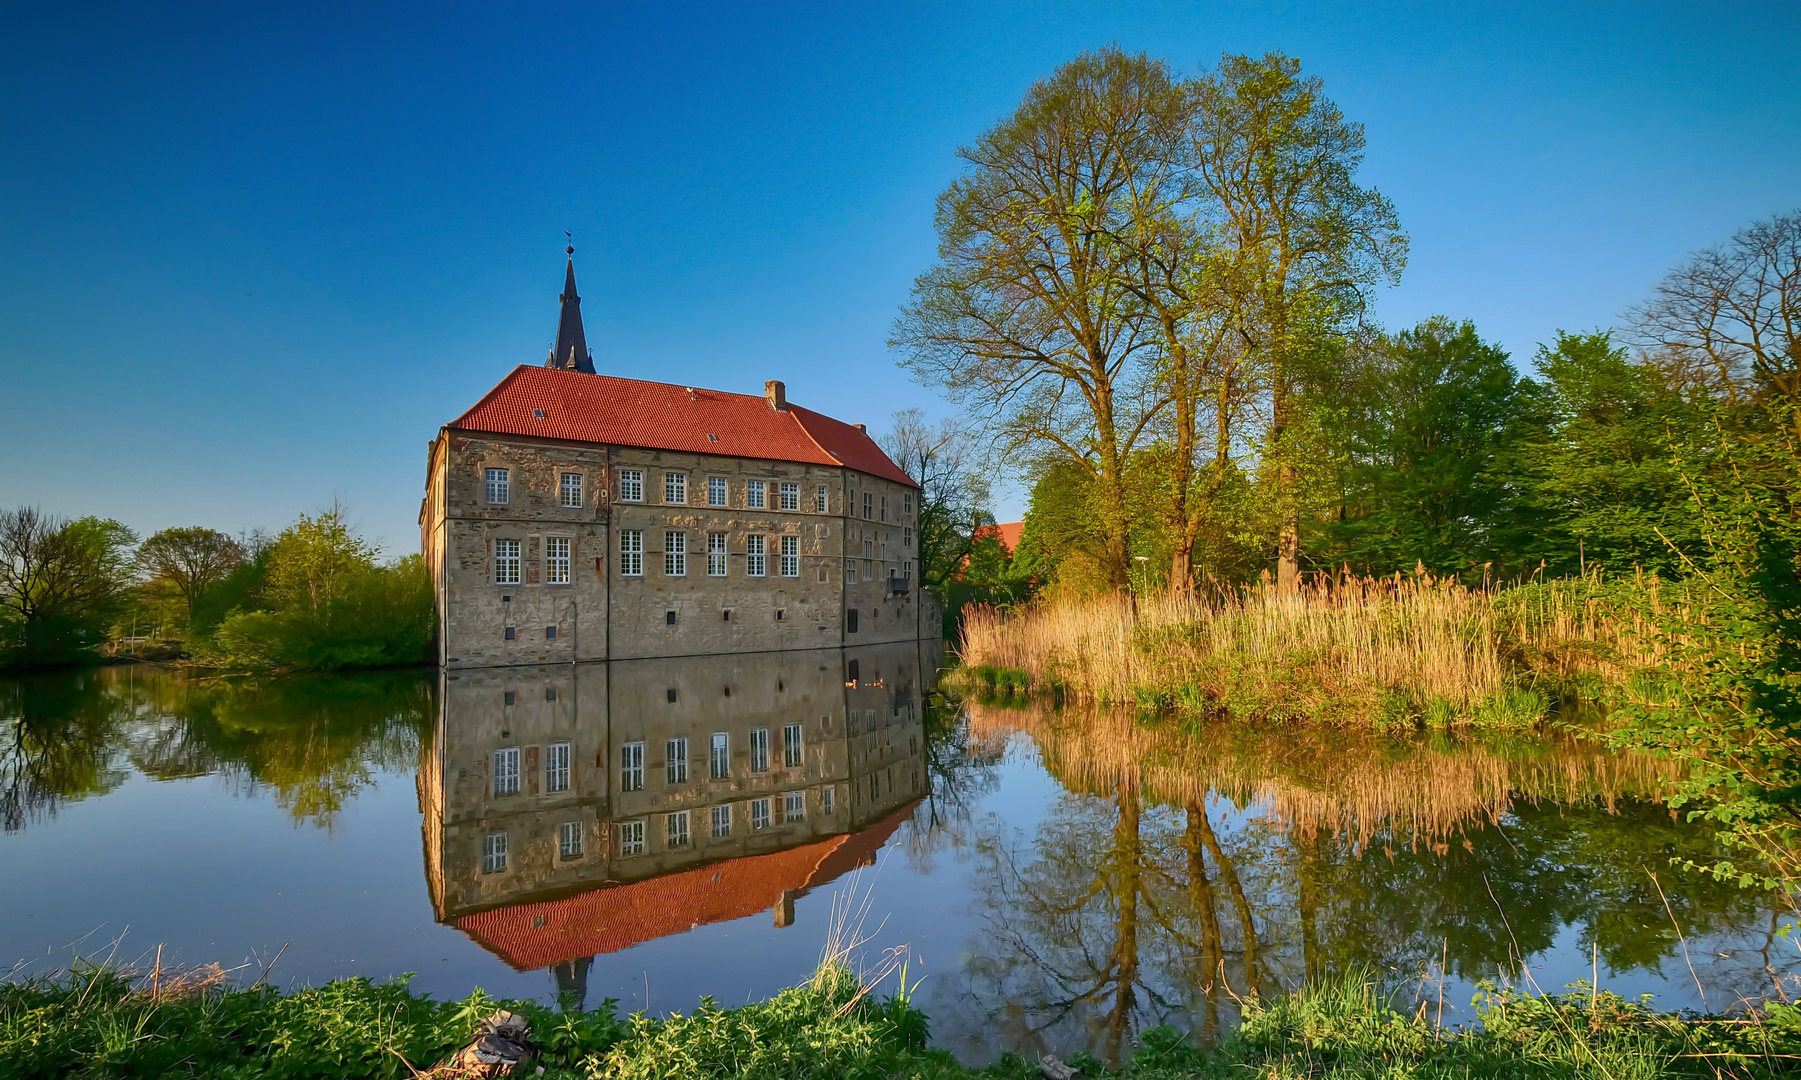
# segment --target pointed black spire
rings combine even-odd
[[[586,344],[573,267],[573,245],[565,248],[569,257],[563,294],[559,297],[561,308],[556,340],[544,366],[590,374],[595,373],[593,360]]]

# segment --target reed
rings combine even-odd
[[[1621,679],[1662,659],[1646,616],[1661,600],[1655,578],[1638,579],[1631,603],[1619,587],[1596,577],[1534,585],[1492,593],[1421,573],[1410,576],[1320,578],[1297,590],[1281,591],[1264,584],[1191,595],[1060,597],[1009,610],[981,606],[965,612],[961,657],[970,668],[1020,672],[1031,687],[1105,705],[1129,704],[1251,719],[1344,722],[1366,719],[1521,725],[1542,719],[1555,699],[1590,682]]]

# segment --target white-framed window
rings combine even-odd
[[[800,573],[799,543],[797,536],[781,536],[780,541],[780,572],[782,577],[797,578]]]
[[[559,493],[561,505],[565,507],[580,508],[583,504],[583,475],[578,472],[565,472],[560,473]]]
[[[716,732],[711,735],[710,744],[710,774],[712,779],[725,779],[729,777],[729,734],[724,732]]]
[[[643,473],[639,470],[621,470],[619,477],[619,500],[627,502],[643,502]]]
[[[620,755],[620,778],[622,791],[630,792],[642,790],[644,786],[644,745],[642,741],[622,744]]]
[[[815,504],[816,512],[823,514],[828,512],[829,503],[827,486],[818,486],[816,490]]]
[[[494,579],[496,584],[518,584],[521,579],[520,539],[496,539],[494,543]]]
[[[641,530],[621,530],[619,540],[620,572],[622,576],[642,576],[643,534]]]
[[[780,486],[780,509],[786,511],[799,511],[799,493],[800,487],[798,483],[782,482]]]
[[[862,517],[865,519],[871,519],[873,515],[873,494],[867,491],[862,494]]]
[[[751,801],[750,807],[751,829],[758,830],[768,828],[771,823],[771,800],[766,797]]]
[[[707,504],[712,507],[727,507],[727,479],[719,476],[710,476],[707,481]]]
[[[902,493],[902,506],[903,520],[910,519],[913,512],[913,495],[909,492]]]
[[[761,577],[766,575],[766,537],[759,535],[749,535],[747,539],[747,574],[752,577]]]
[[[684,737],[666,739],[666,779],[668,784],[677,784],[686,783],[688,779],[688,740]]]
[[[822,814],[829,815],[835,813],[835,785],[828,785],[821,789],[821,804]]]
[[[570,583],[571,563],[571,539],[566,537],[548,537],[546,541],[545,581],[549,584],[566,584]]]
[[[755,773],[766,772],[769,768],[770,759],[769,732],[768,728],[755,728],[750,731],[750,772]]]
[[[664,572],[665,576],[685,576],[686,558],[686,533],[677,531],[667,531],[665,537],[665,561]]]
[[[580,858],[583,853],[583,824],[578,821],[561,823],[559,830],[559,855],[563,860]]]
[[[728,571],[727,533],[714,532],[707,535],[707,576],[724,577]]]
[[[911,549],[913,545],[913,531],[911,527],[903,527],[903,549]]]
[[[506,832],[486,834],[483,839],[482,858],[482,873],[489,874],[502,872],[507,869],[508,849],[508,838]]]
[[[519,790],[520,749],[516,747],[495,750],[493,756],[493,793],[498,796],[516,794]]]
[[[731,804],[722,804],[711,807],[711,835],[715,838],[724,838],[731,836],[732,816]]]
[[[687,504],[686,474],[670,472],[665,474],[665,490],[664,497],[667,504]]]
[[[484,487],[485,503],[492,505],[504,505],[510,501],[510,470],[503,468],[486,468],[484,476]]]
[[[804,819],[805,815],[805,791],[796,791],[785,793],[785,799],[784,814],[785,820],[792,821]]]
[[[645,838],[645,821],[641,819],[633,821],[619,823],[620,844],[619,849],[622,856],[642,855],[646,851]]]
[[[766,505],[766,482],[761,480],[749,480],[746,486],[746,503],[748,509],[764,509]]]
[[[666,843],[668,848],[678,848],[687,846],[690,842],[689,811],[683,810],[665,814],[666,834]]]
[[[784,726],[783,731],[784,766],[789,767],[795,767],[801,765],[802,761],[803,735],[801,723],[791,723]]]
[[[567,742],[551,743],[546,747],[545,788],[546,792],[560,792],[570,789],[571,744]]]

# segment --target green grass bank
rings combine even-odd
[[[628,1080],[977,1078],[1024,1080],[1037,1075],[1037,1065],[1009,1055],[986,1069],[968,1069],[929,1045],[927,1018],[902,998],[875,999],[843,968],[825,968],[808,984],[733,1010],[704,1005],[691,1015],[619,1017],[613,1010],[563,1011],[527,1002],[499,1002],[479,992],[458,1001],[438,1001],[410,992],[404,984],[346,980],[284,994],[264,986],[236,989],[207,978],[133,977],[114,971],[88,970],[0,985],[0,1075],[31,1079],[72,1077],[407,1078],[428,1072],[463,1045],[480,1019],[501,1006],[526,1014],[542,1054],[518,1074]],[[1755,1077],[1793,1075],[1801,1064],[1801,1008],[1782,1005],[1731,1018],[1675,1016],[1606,993],[1527,997],[1498,991],[1479,1000],[1480,1027],[1442,1029],[1404,993],[1390,1000],[1370,979],[1354,977],[1247,1009],[1244,1023],[1220,1045],[1202,1049],[1172,1028],[1149,1029],[1117,1072],[1081,1055],[1071,1061],[1091,1077],[1118,1075],[1143,1080],[1244,1077],[1393,1078],[1552,1078]]]

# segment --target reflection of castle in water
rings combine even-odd
[[[593,955],[772,908],[776,926],[790,923],[795,897],[871,860],[926,788],[921,696],[938,672],[937,643],[909,642],[845,649],[462,671],[443,676],[440,717],[419,771],[427,875],[436,914],[521,971],[554,966],[564,988],[579,988]]]

